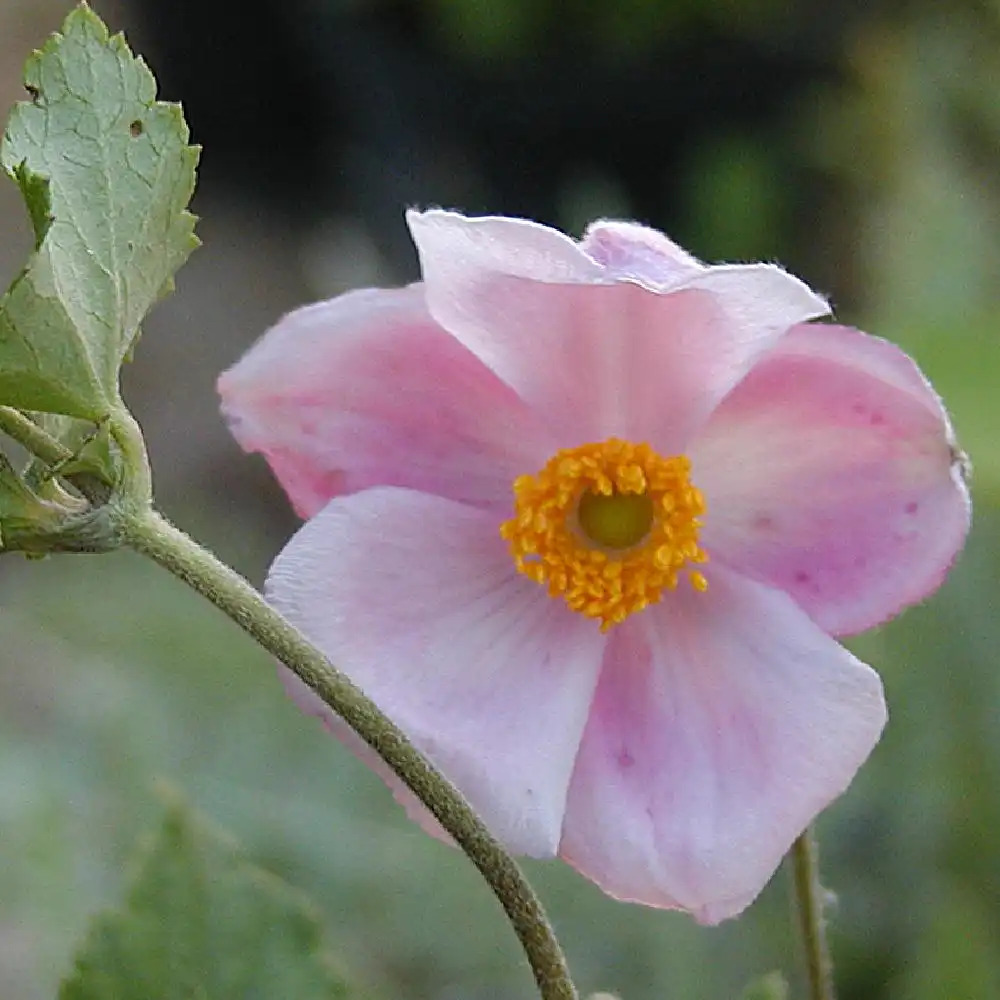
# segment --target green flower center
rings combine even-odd
[[[622,493],[616,491],[606,495],[587,490],[581,495],[577,509],[577,518],[580,529],[587,538],[603,547],[614,550],[628,549],[640,543],[648,534],[652,526],[654,511],[652,499],[648,493]]]

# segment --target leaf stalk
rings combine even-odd
[[[832,960],[827,937],[827,925],[824,913],[825,890],[820,881],[817,837],[810,826],[799,836],[792,847],[791,860],[796,913],[804,952],[810,1000],[836,1000]]]

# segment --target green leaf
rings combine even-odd
[[[72,976],[60,987],[59,1000],[246,1000],[250,998],[287,998],[291,1000],[335,1000],[353,995],[323,950],[321,927],[313,910],[300,893],[247,861],[229,838],[192,816],[187,809],[175,802],[141,860],[124,909],[97,918]]]
[[[156,300],[172,288],[172,277],[196,245],[193,217],[186,209],[194,187],[198,148],[188,145],[188,130],[178,106],[155,101],[155,80],[143,61],[133,56],[120,34],[112,37],[98,17],[82,4],[25,66],[25,84],[32,98],[15,107],[0,145],[0,165],[21,188],[33,225],[37,247],[26,267],[0,301],[0,402],[23,409],[61,413],[98,422],[117,398],[117,375],[137,336],[142,319]]]
[[[58,477],[81,474],[94,476],[110,488],[116,487],[121,479],[120,461],[112,448],[110,431],[107,423],[97,424],[62,415],[38,412],[32,415],[35,422],[54,439],[65,446],[73,453],[73,457],[58,467]],[[29,463],[25,473],[25,480],[33,487],[52,478],[52,471],[47,464],[36,458]]]
[[[25,528],[34,529],[37,524],[44,524],[51,519],[49,506],[35,494],[20,477],[4,456],[0,453],[0,552],[19,548],[18,539]]]
[[[4,456],[0,454],[0,553],[18,551],[30,556],[40,556],[57,551],[90,552],[108,551],[121,546],[116,524],[105,508],[90,508],[85,501],[68,493],[55,482],[44,484],[44,489],[36,493],[28,482],[16,472]]]

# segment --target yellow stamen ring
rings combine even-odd
[[[697,541],[706,504],[700,491],[690,483],[690,460],[685,456],[660,457],[648,444],[613,439],[558,451],[537,474],[520,476],[514,481],[515,515],[501,525],[500,534],[508,542],[518,570],[547,589],[550,596],[563,598],[572,610],[601,621],[603,632],[660,599],[663,591],[676,589],[679,574],[686,565],[704,563],[708,557]],[[687,575],[694,590],[706,591],[708,582],[700,572],[690,569]]]

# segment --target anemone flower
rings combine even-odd
[[[879,676],[832,638],[868,629],[938,587],[967,533],[970,507],[957,450],[942,402],[910,359],[891,344],[844,326],[809,322],[828,313],[827,303],[794,277],[771,264],[705,266],[656,231],[630,223],[595,222],[580,243],[538,223],[433,210],[408,216],[424,280],[399,290],[358,290],[288,314],[219,381],[224,411],[243,448],[264,454],[305,523],[277,558],[266,581],[269,599],[357,683],[463,793],[510,851],[540,857],[560,856],[614,897],[687,911],[708,924],[738,913],[758,894],[797,835],[848,784],[879,738],[886,712]],[[292,693],[380,772],[426,830],[442,832],[385,768],[302,684],[288,677]]]

